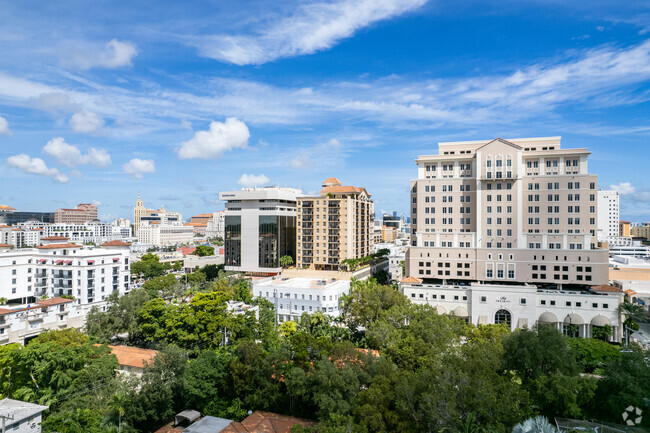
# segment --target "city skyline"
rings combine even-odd
[[[499,7],[476,1],[454,7],[421,0],[337,2],[333,5],[313,1],[279,6],[252,1],[238,6],[204,3],[190,11],[163,1],[136,10],[131,3],[89,6],[76,2],[35,7],[2,2],[8,24],[0,32],[0,47],[5,57],[0,69],[0,181],[5,187],[0,202],[24,211],[46,211],[94,201],[103,220],[130,216],[139,194],[149,207],[181,211],[187,220],[191,215],[225,208],[217,193],[245,186],[273,185],[300,188],[307,194],[317,193],[322,179],[332,176],[346,179],[346,183],[365,186],[373,195],[377,214],[395,210],[408,216],[409,181],[417,177],[416,157],[437,153],[437,142],[479,139],[560,136],[567,147],[591,149],[589,172],[599,175],[599,188],[618,190],[621,196],[620,218],[635,221],[650,220],[650,184],[643,178],[649,132],[647,91],[650,74],[649,7],[611,2],[568,6],[552,2],[502,3]]]

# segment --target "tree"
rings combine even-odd
[[[612,333],[612,327],[609,325],[606,325],[602,326],[593,326],[592,328],[592,332],[593,338],[594,338],[605,341],[606,342],[610,340]]]
[[[64,411],[52,414],[43,421],[42,426],[44,432],[71,433],[102,433],[106,431],[102,428],[102,415],[100,411],[95,409],[77,409],[73,411]]]
[[[94,337],[101,342],[109,342],[112,337],[119,333],[128,333],[130,341],[137,341],[138,337],[138,328],[137,324],[138,312],[146,302],[150,300],[150,296],[148,291],[143,289],[135,289],[129,293],[121,296],[116,292],[111,293],[107,299],[108,307],[105,312],[100,311],[97,307],[93,307],[87,315],[86,331],[90,336]]]
[[[582,366],[583,371],[591,373],[596,369],[604,366],[609,360],[620,357],[621,353],[618,347],[604,341],[592,338],[574,338],[569,340],[569,344],[575,351],[577,360]]]
[[[182,285],[174,275],[168,273],[168,275],[156,277],[144,283],[141,288],[147,292],[150,298],[160,297],[158,296],[166,297],[179,296],[182,292]]]
[[[542,416],[538,416],[533,418],[530,418],[519,424],[518,424],[513,428],[512,433],[556,433],[558,430],[550,423],[549,423],[548,419]]]
[[[377,284],[376,280],[370,278],[365,281],[353,280],[351,293],[341,299],[343,313],[348,325],[353,333],[359,332],[360,328],[367,328],[381,317],[393,306],[405,306],[408,302],[407,298],[391,287]]]
[[[172,267],[170,263],[161,263],[157,254],[148,253],[143,255],[139,261],[131,263],[131,274],[137,276],[142,275],[145,279],[149,279],[164,275],[166,270],[170,270]]]
[[[280,265],[284,268],[286,268],[292,265],[294,262],[292,257],[288,255],[286,255],[281,257],[280,258]]]
[[[193,254],[194,254],[201,257],[206,256],[213,256],[214,254],[214,247],[209,246],[205,245],[198,245],[195,250]]]
[[[110,408],[117,413],[118,417],[118,433],[122,431],[122,417],[124,416],[128,402],[127,395],[123,392],[119,392],[112,395],[109,405]]]

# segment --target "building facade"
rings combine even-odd
[[[71,296],[75,298],[75,303],[79,305],[91,304],[104,301],[112,292],[126,293],[129,289],[130,268],[129,257],[129,244],[121,241],[108,242],[99,247],[86,247],[69,243],[64,238],[48,241],[34,248],[24,249],[14,249],[0,246],[0,297],[7,299],[8,305],[18,305],[34,303],[43,297]]]
[[[644,225],[643,225],[632,227],[630,229],[631,236],[637,238],[642,238],[646,240],[650,240],[650,224],[645,223]]]
[[[77,224],[81,225],[89,221],[94,221],[98,219],[98,211],[96,206],[92,204],[79,204],[76,209],[57,209],[54,213],[54,223]]]
[[[137,233],[138,243],[155,246],[164,246],[185,244],[192,243],[194,236],[194,228],[191,226],[186,226],[179,223],[161,223],[156,221],[146,222],[142,220]]]
[[[54,223],[54,212],[30,212],[18,211],[14,208],[6,205],[0,205],[0,225],[7,225],[11,226],[15,224],[29,221],[33,221],[45,223]]]
[[[147,209],[144,205],[139,195],[134,210],[133,228],[134,236],[137,236],[140,227],[143,222],[148,223],[156,222],[163,225],[168,224],[176,224],[174,223],[182,224],[182,216],[180,212],[171,211],[167,211],[163,205],[160,210]]]
[[[400,290],[411,302],[430,305],[436,308],[439,314],[452,314],[476,325],[505,323],[510,329],[531,327],[538,323],[551,324],[567,335],[575,337],[593,337],[595,327],[611,326],[611,341],[620,342],[623,334],[622,318],[618,310],[619,305],[623,303],[624,293],[620,290],[610,286],[596,286],[582,290],[570,290],[564,291],[540,289],[533,285],[468,284],[464,285],[424,284],[420,279],[411,277],[400,283]]]
[[[597,247],[597,176],[588,173],[588,149],[561,149],[559,137],[439,143],[439,155],[421,156],[417,159],[418,177],[411,182],[411,246],[406,255],[406,275],[428,280],[483,281],[493,283],[533,283],[537,285],[590,285],[607,283],[608,279],[608,251]]]
[[[597,219],[598,223],[598,241],[606,241],[610,237],[616,237],[620,235],[619,218],[619,192],[612,190],[598,190],[598,204],[597,202],[598,215]]]
[[[299,319],[303,313],[313,314],[319,312],[335,317],[340,315],[340,300],[342,296],[350,293],[350,281],[344,280],[331,280],[300,278],[271,278],[255,281],[253,285],[253,296],[263,298],[273,303],[279,322]]]
[[[219,237],[223,239],[225,232],[225,218],[226,210],[222,211],[214,212],[212,218],[207,221],[206,230],[206,236],[210,238],[215,238]]]
[[[16,433],[41,433],[42,413],[48,409],[48,406],[39,405],[23,401],[6,398],[0,401],[0,415],[10,416],[2,421],[2,430],[7,432]]]
[[[225,269],[263,275],[277,274],[281,269],[280,258],[288,255],[296,262],[296,201],[302,192],[296,189],[288,188],[265,187],[263,188],[245,188],[240,191],[220,192],[220,199],[226,201],[224,248],[225,254]]]
[[[370,195],[363,187],[343,186],[337,178],[329,178],[323,182],[320,196],[313,197],[300,197],[297,202],[298,210],[297,243],[297,259],[296,263],[299,268],[307,268],[319,270],[338,270],[341,262],[346,259],[360,258],[372,254],[374,217],[374,204],[370,199]]]

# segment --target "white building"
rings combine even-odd
[[[276,274],[282,270],[278,259],[288,254],[296,263],[296,199],[302,194],[300,190],[289,188],[265,187],[263,188],[245,188],[240,191],[220,192],[220,200],[226,201],[224,246],[225,254],[225,269],[264,275]]]
[[[390,275],[391,280],[401,281],[403,272],[402,266],[405,260],[405,254],[406,248],[398,246],[393,243],[380,243],[374,245],[374,253],[382,249],[389,249],[390,251],[388,257],[389,263],[389,267],[388,271]]]
[[[16,433],[41,433],[42,413],[49,407],[12,399],[6,398],[0,401],[0,417],[3,417],[2,430],[7,432]]]
[[[264,298],[274,304],[279,322],[299,319],[303,313],[313,313],[320,311],[328,315],[335,317],[340,315],[340,300],[342,296],[350,293],[350,280],[329,280],[302,278],[287,278],[271,277],[253,282],[253,296]]]
[[[160,223],[155,221],[149,222],[142,221],[137,231],[138,243],[157,246],[177,245],[191,243],[194,237],[194,229],[190,226],[185,226],[180,223]]]
[[[597,215],[597,225],[598,241],[605,241],[607,237],[615,237],[619,236],[619,192],[612,190],[598,190]]]
[[[510,329],[530,327],[539,322],[552,324],[565,333],[578,337],[592,337],[594,327],[608,325],[613,328],[612,341],[621,341],[622,333],[622,318],[618,311],[618,306],[624,301],[624,292],[609,285],[596,286],[587,291],[551,290],[542,290],[533,285],[505,285],[472,283],[467,285],[422,284],[422,280],[412,277],[402,280],[400,291],[414,303],[427,304],[435,307],[439,314],[451,314],[463,318],[476,325],[507,323]]]
[[[207,223],[206,232],[206,236],[209,238],[221,237],[223,239],[225,235],[225,221],[226,211],[213,212],[213,216]]]
[[[64,223],[55,223],[51,224],[32,221],[33,222],[20,223],[10,228],[4,227],[0,227],[0,240],[19,248],[32,247],[40,244],[41,239],[56,237],[64,237],[71,242],[78,243],[92,243],[99,244],[116,240],[126,241],[130,239],[130,229],[117,227],[97,221],[93,221],[82,224]]]
[[[43,296],[53,297],[65,295],[73,296],[78,304],[91,304],[103,301],[110,293],[117,291],[122,294],[129,290],[130,265],[129,260],[129,243],[114,241],[103,244],[99,247],[89,247],[68,243],[63,240],[53,240],[44,245],[27,249],[12,249],[0,246],[0,298],[6,298],[9,304],[26,304],[35,302]]]
[[[49,330],[58,330],[72,328],[80,329],[84,327],[86,316],[91,308],[91,304],[79,305],[70,299],[55,297],[29,304],[17,305],[12,305],[11,308],[0,307],[0,345],[15,343],[25,344],[43,332]]]

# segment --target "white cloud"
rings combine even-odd
[[[11,135],[11,131],[9,127],[9,125],[7,121],[4,117],[0,116],[0,135],[4,134],[7,135]]]
[[[7,165],[10,167],[15,168],[24,172],[37,175],[49,177],[56,182],[62,183],[66,183],[70,180],[66,175],[61,173],[57,168],[48,168],[44,161],[39,158],[32,158],[25,154],[20,154],[18,155],[12,156],[7,159]]]
[[[127,174],[139,179],[143,178],[143,175],[149,173],[155,173],[155,164],[153,160],[146,160],[135,158],[126,163],[123,166],[123,171]]]
[[[634,194],[636,190],[636,188],[629,182],[622,182],[617,185],[610,185],[610,189],[619,192],[620,195],[627,195]]]
[[[239,65],[260,64],[282,58],[310,54],[327,49],[352,36],[359,30],[380,21],[404,14],[425,4],[427,0],[339,0],[334,2],[313,2],[304,4],[296,9],[293,15],[277,20],[266,27],[266,29],[254,36],[243,35],[239,36],[217,35],[202,38],[195,41],[202,55],[222,61]]]
[[[262,174],[260,175],[255,175],[243,174],[238,181],[238,184],[244,187],[258,187],[267,185],[270,183],[270,179],[266,176]]]
[[[93,44],[81,43],[69,43],[62,49],[61,60],[64,65],[75,67],[85,70],[97,67],[112,69],[127,66],[132,66],[132,59],[138,54],[138,50],[135,44],[127,41],[120,41],[113,39],[104,45],[103,49],[99,46]]]
[[[62,137],[56,137],[49,141],[43,148],[43,152],[55,158],[61,164],[71,167],[79,165],[89,164],[99,167],[105,167],[111,164],[111,160],[110,156],[105,149],[100,149],[90,148],[86,154],[82,153],[76,146],[66,143]]]
[[[235,118],[231,117],[226,119],[225,123],[214,121],[211,122],[209,130],[196,132],[194,137],[190,140],[181,144],[177,152],[180,159],[189,159],[198,158],[205,159],[218,158],[225,151],[246,147],[250,134],[249,130],[245,123]]]
[[[305,170],[309,170],[313,168],[314,162],[310,156],[306,153],[302,153],[298,155],[291,159],[290,164],[291,167],[300,169]]]
[[[96,133],[100,131],[104,127],[105,123],[103,118],[99,115],[95,113],[86,110],[82,110],[73,114],[70,120],[70,124],[75,131],[87,133]]]

